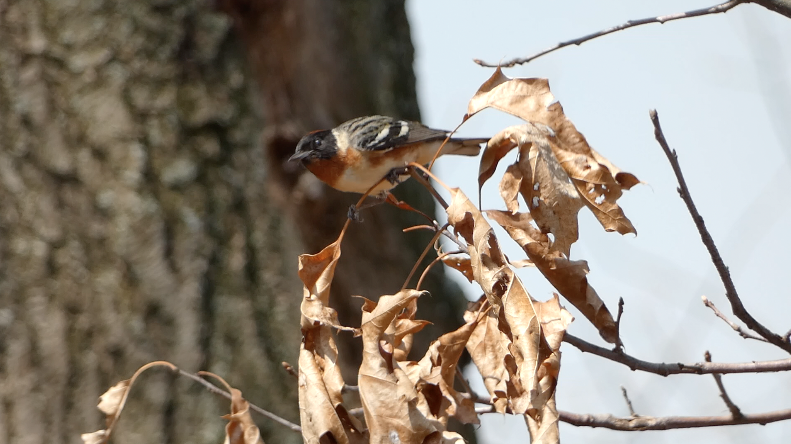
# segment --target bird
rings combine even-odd
[[[345,122],[333,129],[310,132],[300,140],[290,161],[299,161],[319,179],[337,190],[362,194],[370,191],[370,196],[383,195],[409,177],[404,167],[413,162],[424,165],[432,161],[438,149],[448,136],[449,131],[433,129],[418,122],[377,115],[356,118]],[[483,138],[449,138],[439,155],[451,154],[477,157],[481,148],[480,144],[488,142]]]

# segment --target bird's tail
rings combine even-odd
[[[487,143],[489,139],[481,138],[451,138],[441,151],[440,155],[450,154],[454,155],[477,156],[480,152],[481,148],[481,144]]]

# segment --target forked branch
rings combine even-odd
[[[725,294],[731,305],[734,315],[742,321],[747,326],[769,342],[786,351],[791,353],[791,343],[781,336],[771,331],[755,319],[745,308],[737,292],[729,271],[722,258],[706,226],[702,217],[698,211],[691,196],[679,164],[676,152],[669,147],[662,130],[656,110],[650,110],[650,117],[654,127],[656,139],[667,156],[679,184],[678,191],[688,210],[693,219],[701,238],[711,257],[713,263],[725,288]]]

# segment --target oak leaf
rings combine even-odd
[[[439,422],[430,418],[425,397],[420,394],[408,376],[395,361],[393,340],[395,328],[394,324],[400,312],[405,309],[417,298],[426,293],[416,290],[403,290],[396,294],[381,296],[378,302],[366,301],[363,306],[362,322],[363,358],[359,371],[358,380],[359,392],[371,443],[422,443],[428,437],[437,432],[442,433],[445,427]]]
[[[602,338],[611,343],[618,343],[618,332],[616,323],[606,306],[594,289],[589,284],[587,278],[588,269],[587,262],[582,260],[574,261],[568,259],[559,251],[553,250],[547,236],[542,233],[531,224],[531,216],[527,213],[512,214],[504,211],[490,210],[485,213],[488,217],[502,226],[511,237],[515,241],[523,248],[529,258],[553,286],[570,302],[581,311],[584,316],[597,328]]]
[[[539,139],[548,141],[555,159],[569,177],[572,185],[576,188],[582,201],[593,212],[606,231],[616,231],[622,234],[637,233],[616,202],[623,190],[627,190],[640,182],[634,175],[620,171],[589,146],[585,138],[566,117],[560,104],[552,95],[547,79],[507,78],[499,68],[479,89],[468,104],[467,118],[486,108],[491,107],[519,117],[529,123],[524,127],[528,138],[524,141],[532,143]],[[479,170],[479,188],[492,175],[499,160],[514,147],[490,141],[483,153]]]
[[[338,364],[338,351],[336,346],[334,329],[339,328],[336,311],[328,306],[330,288],[336,266],[341,254],[339,239],[314,255],[303,254],[299,258],[299,276],[303,283],[303,300],[301,306],[301,321],[303,340],[300,347],[298,381],[300,416],[303,438],[306,443],[317,443],[329,440],[340,443],[359,443],[368,442],[365,435],[350,417],[343,404],[342,391],[344,384]]]

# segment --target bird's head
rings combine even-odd
[[[289,161],[298,161],[309,162],[316,159],[328,159],[333,157],[337,151],[337,147],[336,142],[331,130],[321,130],[309,133],[302,138],[297,145],[295,152],[289,159]]]

